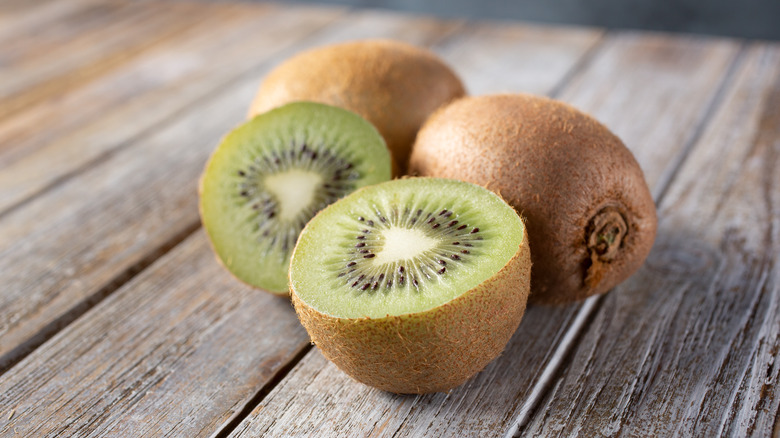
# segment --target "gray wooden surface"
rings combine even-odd
[[[780,198],[780,44],[512,23],[449,21],[384,12],[276,4],[138,2],[103,0],[0,1],[0,285],[0,436],[410,436],[772,436],[778,428],[778,407]],[[592,113],[624,139],[643,167],[659,207],[660,231],[653,253],[638,274],[605,296],[564,307],[531,307],[503,355],[467,383],[449,393],[413,397],[387,394],[353,382],[313,349],[287,301],[240,285],[216,263],[198,223],[196,184],[205,160],[223,134],[242,120],[258,83],[269,69],[300,49],[363,37],[391,37],[431,48],[453,66],[473,94],[520,91],[551,95]]]

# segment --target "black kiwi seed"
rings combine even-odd
[[[367,219],[366,214],[357,216],[354,248],[346,256],[348,262],[344,268],[336,271],[336,278],[343,278],[343,284],[364,291],[375,291],[381,287],[387,291],[410,286],[420,291],[424,283],[449,274],[452,269],[457,269],[461,263],[467,263],[474,250],[462,249],[467,246],[473,249],[482,236],[475,235],[480,231],[478,227],[471,226],[458,216],[457,209],[446,208],[433,210],[401,208],[390,206],[387,211],[376,210],[371,213],[377,220]],[[374,261],[383,246],[383,232],[392,227],[414,227],[417,220],[424,217],[424,222],[418,222],[429,226],[417,228],[428,235],[440,241],[438,245],[416,256],[411,262],[400,264],[396,261],[384,263]],[[438,217],[450,219],[444,222],[437,222]],[[362,228],[358,224],[364,224],[370,228]],[[454,262],[454,266],[448,266],[448,261]]]

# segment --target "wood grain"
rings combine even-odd
[[[776,262],[780,249],[780,115],[780,46],[752,45],[745,55],[712,119],[673,182],[660,208],[659,238],[644,270],[607,297],[543,404],[523,431],[524,436],[770,436],[777,422],[780,337],[780,273]]]
[[[195,4],[163,2],[154,7],[133,2],[124,2],[115,4],[100,4],[96,9],[109,9],[108,13],[98,14],[99,18],[93,27],[72,36],[55,39],[45,46],[32,52],[24,51],[24,57],[11,60],[11,64],[0,71],[0,120],[27,106],[61,94],[62,90],[76,87],[120,66],[140,53],[156,42],[171,37],[194,22],[207,19],[209,10],[215,6],[205,5],[201,7]]]
[[[240,284],[215,262],[203,232],[198,232],[103,302],[100,309],[75,322],[0,379],[0,436],[209,436],[261,387],[269,382],[295,352],[307,347],[308,339],[288,301]]]
[[[168,40],[158,43],[116,71],[110,72],[79,87],[62,90],[62,97],[17,112],[0,124],[0,142],[7,145],[0,152],[0,211],[5,210],[47,187],[57,180],[136,137],[158,123],[187,108],[264,60],[267,55],[285,46],[285,33],[300,36],[300,32],[270,25],[273,21],[290,17],[266,7],[237,7],[232,5],[211,16],[214,21],[199,21]],[[316,28],[323,25],[322,19],[301,14],[301,22]],[[266,38],[262,38],[269,26],[279,34],[276,47]]]
[[[575,330],[580,304],[563,307],[531,307],[503,355],[469,382],[447,394],[408,397],[385,394],[357,383],[331,365],[320,369],[324,362],[317,350],[312,351],[236,430],[233,436],[281,435],[288,436],[314,434],[332,436],[343,433],[354,436],[496,436],[510,429],[517,416],[525,410],[536,385],[549,369],[557,366],[557,346]],[[611,113],[601,111],[601,119],[613,129],[626,131],[625,142],[637,151],[646,148],[663,149],[640,162],[647,173],[651,185],[658,183],[658,177],[681,150],[690,128],[706,115],[706,108],[713,99],[738,49],[736,45],[723,42],[664,38],[652,35],[634,36],[615,33],[585,62],[584,69],[573,74],[571,85],[556,87],[567,100],[578,101],[581,109],[597,109],[605,101],[639,95],[646,96],[644,112],[654,112],[653,116],[636,120],[625,118],[621,113],[627,109],[614,106]],[[645,62],[666,61],[666,67],[655,76],[650,72],[635,68],[634,53],[643,51],[648,58]],[[609,94],[613,84],[620,84],[619,96],[593,95],[592,88]],[[657,98],[643,91],[649,83],[653,84]],[[666,111],[669,107],[678,105],[687,110],[680,113]],[[500,84],[503,80],[492,71],[494,82]],[[566,71],[559,71],[559,78],[571,77]],[[513,71],[505,71],[504,75],[514,80]],[[659,134],[653,133],[660,126],[668,127]],[[666,54],[670,52],[677,54],[669,62]],[[588,78],[590,86],[585,88],[582,78]]]
[[[563,77],[576,69],[576,64],[586,59],[590,50],[598,45],[605,32],[596,29],[556,27],[546,27],[495,22],[470,22],[468,28],[456,37],[446,41],[438,51],[466,81],[467,91],[473,95],[514,92],[545,94],[552,92],[562,81]]]
[[[39,60],[57,53],[58,48],[67,47],[80,37],[87,36],[124,20],[130,20],[143,9],[138,8],[130,8],[127,2],[110,2],[90,0],[76,0],[71,2],[66,1],[28,2],[29,7],[6,18],[8,26],[0,30],[0,37],[3,42],[3,53],[4,67],[8,70],[21,67],[22,63],[32,60]],[[64,57],[70,55],[63,52]]]
[[[35,32],[35,30],[51,25],[99,0],[45,0],[32,2],[25,0],[6,1],[0,2],[0,42],[15,41]]]

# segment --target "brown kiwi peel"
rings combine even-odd
[[[397,41],[376,39],[342,43],[313,49],[292,57],[269,73],[261,85],[250,108],[250,117],[289,102],[298,101],[314,101],[342,107],[359,114],[375,125],[384,138],[395,160],[396,175],[404,173],[415,136],[426,118],[440,106],[465,94],[462,82],[446,64],[432,52]]]
[[[566,104],[543,97],[520,94],[475,97],[461,99],[436,112],[420,131],[410,161],[410,173],[414,175],[456,178],[485,186],[499,193],[526,218],[533,260],[531,302],[551,304],[571,302],[605,292],[624,280],[639,268],[649,253],[656,235],[657,221],[655,206],[641,169],[632,154],[617,137],[596,120]]]

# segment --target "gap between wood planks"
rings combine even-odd
[[[242,423],[273,389],[279,383],[285,379],[292,370],[313,348],[313,344],[309,343],[303,348],[285,364],[279,368],[275,375],[251,397],[221,426],[209,437],[212,438],[227,438],[232,431]]]
[[[200,228],[200,220],[187,225],[171,239],[160,246],[152,250],[144,257],[136,263],[128,267],[93,294],[75,305],[66,312],[50,322],[33,336],[0,357],[0,376],[10,369],[45,342],[105,299],[148,267],[158,259],[166,254],[195,232]]]
[[[576,317],[555,350],[545,370],[531,390],[530,395],[523,403],[517,417],[505,434],[504,438],[516,438],[521,436],[524,426],[537,410],[541,401],[549,391],[553,383],[560,375],[566,364],[570,360],[571,354],[577,342],[583,335],[595,317],[603,303],[605,295],[600,295],[587,298],[579,310]],[[667,168],[659,179],[656,190],[653,190],[656,205],[660,204],[679,171],[702,135],[712,116],[721,105],[730,84],[734,82],[737,69],[746,55],[748,44],[743,42],[731,61],[704,113],[684,143],[681,151]],[[556,87],[555,92],[559,93],[563,87]]]

